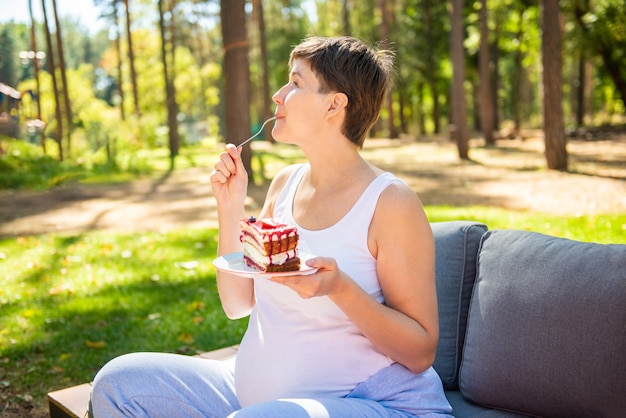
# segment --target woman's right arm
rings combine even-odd
[[[248,175],[242,162],[239,149],[232,144],[228,144],[225,151],[221,153],[219,161],[215,164],[215,168],[211,176],[211,186],[217,203],[218,225],[218,256],[242,251],[242,245],[240,241],[240,229],[239,222],[245,215],[245,201],[247,193]],[[254,304],[254,290],[252,280],[240,277],[220,271],[217,271],[217,286],[222,306],[225,313],[230,319],[236,319],[248,316]]]
[[[220,160],[216,163],[215,168],[211,176],[212,189],[217,202],[218,224],[218,256],[242,251],[240,220],[246,216],[245,209],[245,200],[247,195],[248,175],[242,162],[239,149],[232,144],[228,144],[225,151],[220,154]],[[217,271],[217,286],[223,310],[229,318],[236,319],[248,316],[255,302],[253,281],[248,278],[243,278],[220,271]],[[273,217],[273,209],[274,203],[294,167],[292,166],[281,170],[275,177],[269,187],[267,196],[259,218]]]

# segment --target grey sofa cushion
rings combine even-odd
[[[539,416],[562,417],[622,417],[626,408],[626,245],[606,245],[578,242],[525,231],[489,231],[483,237],[478,257],[478,272],[470,307],[466,340],[460,372],[460,389],[465,397],[478,404]]]
[[[464,398],[460,391],[456,390],[446,390],[445,394],[449,402],[453,409],[452,414],[455,418],[516,418],[529,417],[525,415],[488,408],[479,406],[468,401]]]
[[[458,371],[460,364],[461,351],[464,342],[468,308],[476,272],[476,257],[481,237],[487,229],[485,225],[477,222],[467,221],[452,221],[448,222],[435,222],[431,224],[435,241],[436,253],[436,281],[438,304],[440,339],[434,365],[435,369],[441,377],[444,387],[448,389],[458,389]]]

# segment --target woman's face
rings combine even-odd
[[[289,77],[289,82],[278,90],[272,97],[276,105],[276,114],[277,118],[272,132],[273,138],[280,142],[291,143],[299,143],[301,139],[305,139],[318,133],[328,108],[328,93],[320,93],[320,84],[307,61],[300,59],[295,59]]]

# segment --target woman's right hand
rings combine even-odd
[[[228,144],[225,151],[220,154],[220,159],[215,165],[214,169],[210,176],[211,186],[219,208],[225,206],[233,208],[243,207],[247,193],[248,175],[241,159],[241,150],[232,144]]]

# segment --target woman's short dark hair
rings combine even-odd
[[[342,133],[352,142],[362,147],[367,133],[374,124],[378,118],[386,95],[391,89],[393,84],[393,55],[392,51],[373,48],[357,38],[345,36],[328,38],[322,37],[308,37],[293,49],[290,56],[289,65],[293,65],[294,60],[301,59],[308,61],[320,84],[320,93],[339,92],[346,94],[348,98],[348,103]]]

